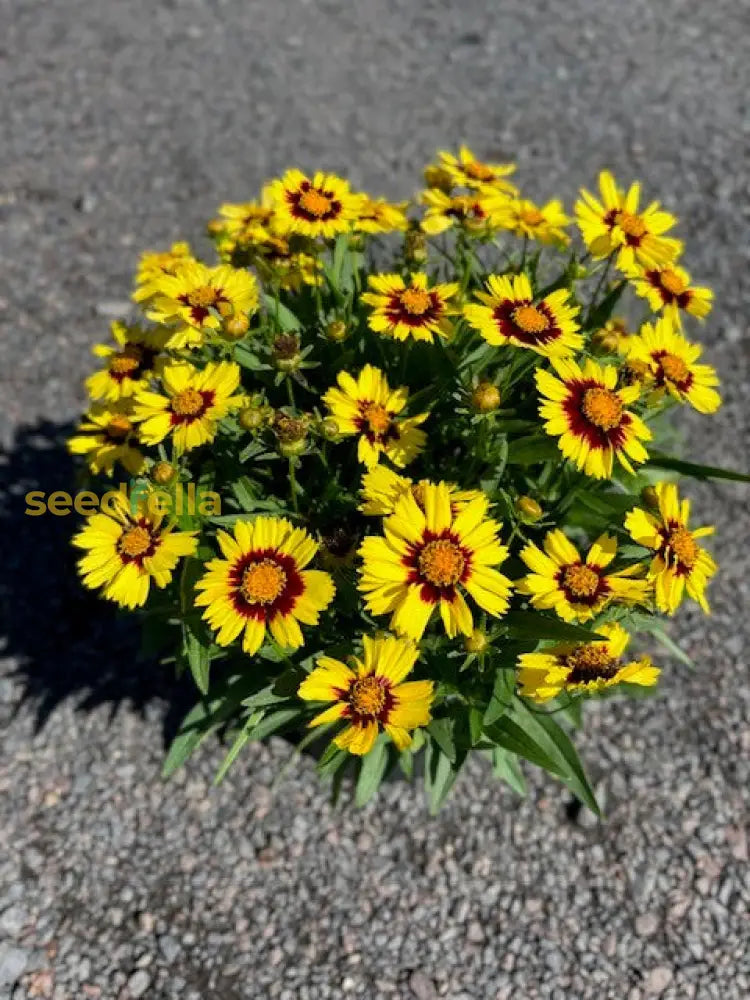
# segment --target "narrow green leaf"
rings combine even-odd
[[[513,669],[500,668],[497,672],[492,694],[483,718],[484,727],[490,726],[505,714],[509,709],[513,700],[516,681],[516,675]]]
[[[425,785],[431,815],[436,815],[451,789],[459,772],[461,763],[454,765],[433,740],[429,740],[427,744],[425,762]]]
[[[442,751],[451,761],[455,761],[457,757],[457,750],[454,737],[453,726],[453,720],[448,718],[438,718],[432,720],[426,729]]]
[[[593,311],[588,315],[585,326],[590,329],[596,330],[602,327],[611,317],[615,307],[627,285],[627,279],[623,279],[610,291]]]
[[[517,756],[502,747],[495,747],[491,752],[491,756],[494,775],[504,781],[521,797],[526,797],[526,783]]]
[[[300,718],[303,711],[301,707],[279,709],[266,715],[255,725],[251,729],[248,735],[248,739],[254,741],[260,741],[288,726]]]
[[[548,436],[541,437],[536,435],[532,435],[511,441],[508,446],[507,465],[514,465],[527,466],[555,459],[562,461],[562,455],[555,440]]]
[[[270,316],[278,320],[279,327],[284,332],[299,330],[303,326],[301,322],[294,313],[279,301],[270,295],[264,293],[263,300]]]
[[[388,762],[388,738],[385,733],[381,733],[370,751],[363,757],[355,792],[355,806],[360,807],[365,805],[376,792],[386,771]]]
[[[201,694],[207,694],[209,686],[210,652],[210,642],[200,624],[189,619],[184,623],[183,632],[187,661],[196,684]]]
[[[672,470],[700,480],[713,479],[719,479],[742,482],[750,482],[750,474],[742,473],[727,469],[688,462],[657,452],[651,452],[646,465]]]
[[[527,611],[519,610],[510,612],[503,618],[502,622],[508,630],[509,635],[518,638],[533,638],[539,640],[578,641],[590,641],[606,637],[584,626],[567,622],[536,611]]]

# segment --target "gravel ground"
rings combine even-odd
[[[196,238],[219,200],[249,197],[264,177],[293,163],[344,170],[354,182],[396,197],[412,192],[417,168],[438,148],[463,137],[482,154],[515,157],[532,195],[571,194],[604,163],[637,177],[683,216],[689,266],[719,294],[705,337],[725,380],[726,405],[715,419],[690,423],[696,458],[748,467],[748,247],[747,7],[736,0],[522,2],[369,0],[365,3],[168,0],[57,0],[0,0],[0,82],[5,96],[0,154],[0,307],[4,505],[0,526],[5,572],[0,595],[8,635],[0,694],[3,728],[0,766],[0,998],[237,1000],[347,997],[470,1000],[742,999],[750,995],[746,940],[750,888],[746,820],[750,695],[743,675],[748,629],[748,494],[735,487],[695,489],[701,516],[722,526],[715,545],[723,570],[713,589],[714,616],[683,613],[676,632],[699,668],[669,667],[660,698],[592,711],[581,750],[607,799],[607,824],[570,820],[567,798],[554,784],[532,774],[529,800],[520,802],[473,765],[436,821],[426,817],[418,790],[396,782],[361,813],[331,809],[305,758],[276,781],[292,750],[282,739],[248,750],[220,790],[208,788],[221,751],[212,743],[166,788],[158,777],[163,739],[172,733],[181,707],[167,707],[168,680],[135,659],[127,631],[72,583],[65,519],[24,519],[19,497],[34,486],[66,488],[70,469],[59,442],[80,404],[89,348],[127,293],[137,250],[186,234]]]

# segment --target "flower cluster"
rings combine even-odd
[[[91,515],[75,536],[83,582],[120,606],[149,613],[149,638],[191,672],[203,698],[169,751],[168,772],[180,764],[202,736],[219,726],[237,731],[222,772],[246,742],[286,729],[330,738],[318,768],[339,787],[347,765],[357,766],[356,802],[364,802],[396,763],[409,775],[414,754],[423,749],[430,806],[437,809],[471,750],[488,754],[497,774],[521,790],[520,757],[546,767],[592,808],[597,808],[569,737],[587,699],[652,689],[660,673],[644,652],[624,653],[637,632],[662,635],[657,616],[673,614],[686,596],[708,611],[706,588],[717,567],[701,541],[713,529],[692,527],[674,480],[679,471],[705,476],[742,476],[685,462],[666,453],[665,411],[683,406],[711,415],[721,404],[716,375],[685,328],[709,314],[713,297],[677,263],[683,246],[672,234],[676,219],[654,202],[641,209],[639,184],[624,188],[603,171],[598,197],[583,189],[571,217],[558,199],[538,205],[515,187],[513,164],[482,161],[465,147],[441,154],[424,171],[426,187],[412,202],[393,203],[354,190],[340,176],[291,170],[264,186],[257,200],[223,205],[208,226],[217,261],[201,261],[186,242],[140,257],[133,298],[142,315],[113,324],[110,342],[93,348],[100,367],[86,382],[91,402],[69,446],[96,480],[127,477],[130,496]],[[217,494],[221,507],[165,513],[156,501],[188,485]]]

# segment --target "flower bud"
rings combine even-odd
[[[420,230],[414,229],[410,229],[405,233],[404,253],[407,260],[416,264],[422,264],[428,257],[426,238]]]
[[[479,655],[483,653],[488,648],[489,642],[486,633],[479,629],[474,629],[472,633],[464,639],[464,646],[467,652]]]
[[[333,342],[339,343],[344,341],[347,337],[349,332],[346,323],[341,320],[334,320],[328,324],[325,331],[326,337]]]
[[[240,313],[233,316],[226,318],[222,326],[222,333],[225,338],[229,340],[239,340],[246,334],[249,328],[249,319],[244,313]]]
[[[255,431],[261,428],[266,422],[266,415],[262,407],[253,406],[244,408],[240,412],[238,418],[239,423],[242,428],[247,431]]]
[[[524,495],[518,498],[515,503],[515,509],[521,520],[529,524],[535,523],[542,518],[544,511],[538,502],[530,496]]]
[[[151,477],[152,481],[159,485],[164,486],[170,484],[178,472],[173,465],[165,461],[160,461],[153,466],[151,470]]]
[[[591,341],[593,347],[605,353],[620,353],[631,335],[627,329],[625,322],[620,318],[612,318],[606,322],[603,327],[593,333]]]
[[[331,417],[326,417],[320,422],[319,426],[320,434],[328,440],[334,440],[339,437],[340,431],[339,424],[335,418]]]
[[[646,506],[653,509],[659,509],[659,498],[655,488],[651,485],[647,485],[641,492],[641,499]]]
[[[215,236],[223,232],[225,224],[222,220],[216,219],[208,222],[206,229],[208,234],[211,236]]]
[[[495,410],[500,406],[501,400],[501,395],[497,386],[490,382],[486,381],[482,381],[477,384],[472,393],[472,403],[475,409],[483,413],[488,413]]]
[[[272,361],[278,370],[288,372],[295,370],[299,365],[301,358],[299,351],[300,343],[299,337],[293,333],[281,333],[275,337],[272,347]]]
[[[308,421],[306,417],[292,417],[279,411],[275,414],[273,427],[279,444],[279,449],[282,454],[289,457],[300,454],[305,450],[308,427]]]
[[[453,188],[453,180],[449,172],[442,167],[434,164],[429,164],[423,171],[426,184],[431,188],[437,188],[447,193],[451,192]]]

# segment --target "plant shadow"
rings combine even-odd
[[[37,731],[41,730],[57,705],[74,698],[78,710],[87,711],[108,704],[112,718],[124,702],[141,714],[151,702],[163,704],[163,736],[166,745],[172,740],[183,716],[195,700],[189,681],[176,681],[170,665],[161,666],[139,652],[140,628],[134,628],[132,619],[81,585],[76,569],[77,552],[69,542],[81,518],[74,513],[58,517],[47,511],[36,517],[27,513],[26,495],[34,489],[48,495],[59,489],[73,495],[77,478],[76,469],[65,445],[74,425],[42,421],[32,426],[18,428],[9,448],[0,450],[0,543],[4,572],[0,584],[0,641],[11,672],[21,684],[21,696],[17,706],[32,704]]]

